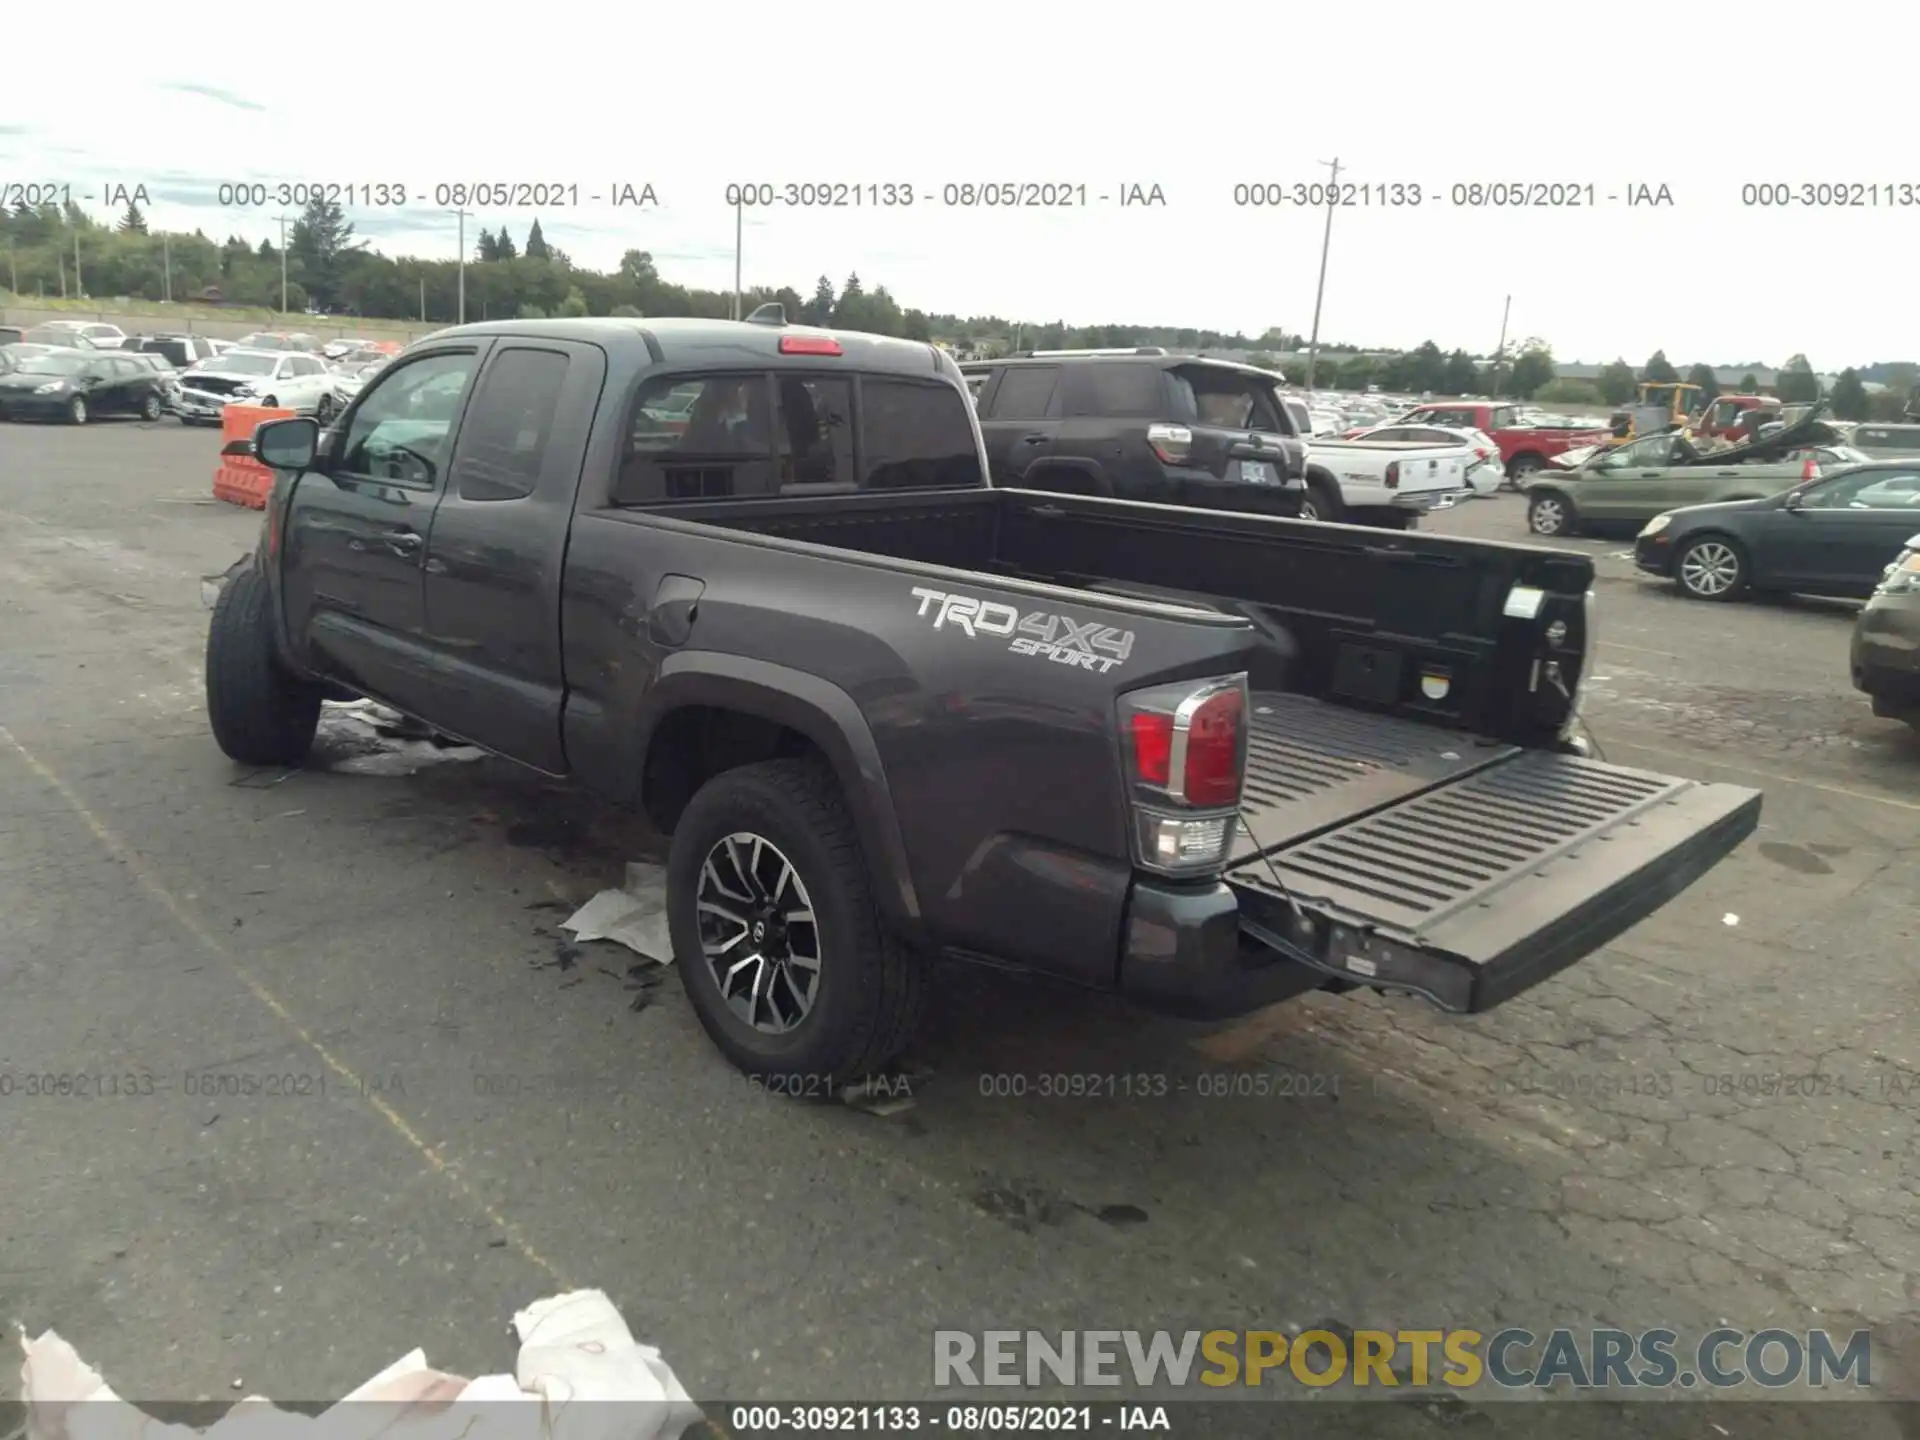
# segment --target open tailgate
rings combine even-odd
[[[1245,810],[1249,830],[1225,879],[1238,895],[1243,932],[1286,957],[1351,982],[1416,992],[1453,1012],[1491,1009],[1575,962],[1653,913],[1735,849],[1757,826],[1763,797],[1756,790],[1691,781],[1564,754],[1485,744],[1455,733],[1279,696],[1256,695]]]

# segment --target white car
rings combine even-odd
[[[118,326],[102,322],[89,322],[65,320],[46,321],[34,328],[40,331],[56,331],[79,337],[79,340],[66,342],[78,348],[89,346],[95,349],[118,349],[127,338],[125,332]]]
[[[226,403],[238,403],[314,414],[324,425],[343,404],[337,376],[317,355],[300,352],[233,349],[194,365],[180,376],[179,414],[186,422],[217,422]]]
[[[1476,498],[1485,498],[1498,492],[1507,481],[1497,444],[1490,437],[1478,429],[1402,423],[1385,426],[1362,432],[1349,438],[1360,440],[1469,446],[1476,456],[1467,471],[1466,478]]]

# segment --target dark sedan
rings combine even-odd
[[[1920,526],[1920,458],[1852,466],[1770,498],[1686,507],[1654,517],[1639,533],[1634,556],[1641,571],[1675,582],[1684,595],[1703,600],[1732,600],[1747,592],[1863,596],[1870,595],[1886,568]]]
[[[160,418],[164,408],[163,379],[157,372],[132,358],[89,352],[51,352],[24,358],[14,370],[0,376],[0,420],[44,417],[81,425],[96,417],[115,414],[135,415],[152,422]]]

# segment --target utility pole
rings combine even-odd
[[[420,318],[424,324],[427,318],[424,279],[424,272],[419,277],[419,296]]]
[[[735,280],[733,302],[733,319],[738,322],[742,316],[742,249],[743,227],[743,202],[737,197],[736,209]]]
[[[280,312],[284,317],[288,312],[288,278],[287,225],[297,217],[284,215],[273,218],[280,224],[280,253],[281,283]]]
[[[166,303],[172,303],[171,282],[170,249],[170,238],[167,232],[163,232],[163,298]]]
[[[1331,176],[1328,188],[1328,203],[1314,310],[1305,388],[1312,392],[1317,362],[1318,340],[1330,242],[1331,224],[1338,197],[1338,178],[1341,168],[1340,160],[1336,156],[1331,162],[1317,162],[1330,168]]]
[[[58,270],[61,299],[68,299],[68,290],[64,252],[56,249],[56,258]]]
[[[84,298],[84,287],[81,268],[80,235],[79,231],[76,227],[73,238],[74,282],[74,291],[76,298]]]
[[[465,324],[465,272],[467,261],[464,237],[464,223],[471,213],[461,207],[450,212],[458,218],[458,240],[457,323]]]
[[[1511,294],[1505,298],[1499,341],[1495,355],[1492,398],[1499,398],[1506,337],[1511,304]]]
[[[14,240],[9,238],[9,268],[10,276],[9,291],[13,294],[19,294],[17,270],[17,254]]]

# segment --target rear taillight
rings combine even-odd
[[[1224,863],[1233,839],[1246,762],[1247,720],[1247,677],[1243,674],[1197,682],[1182,682],[1129,693],[1120,698],[1126,764],[1134,815],[1136,858],[1141,866],[1166,873],[1189,874],[1218,870]]]
[[[1483,463],[1487,462],[1490,459],[1491,453],[1487,448],[1476,448],[1475,453],[1478,460]]]
[[[1150,426],[1147,435],[1149,445],[1162,463],[1177,465],[1186,463],[1190,455],[1192,443],[1192,431],[1185,426],[1156,423]]]
[[[1389,461],[1386,467],[1384,480],[1385,487],[1390,489],[1397,488],[1400,478],[1399,461]]]

